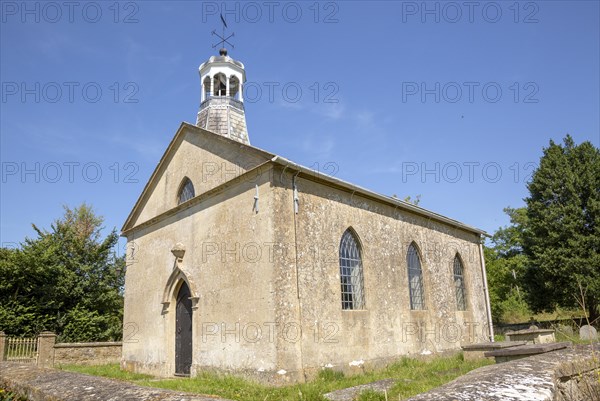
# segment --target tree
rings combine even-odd
[[[102,241],[101,234],[103,219],[95,215],[91,207],[84,204],[74,209],[66,207],[64,216],[53,223],[49,232],[32,225],[39,236],[35,239],[26,239],[18,250],[1,249],[0,254],[0,276],[4,278],[0,283],[0,329],[11,335],[31,336],[43,330],[51,330],[59,334],[62,341],[115,340],[121,338],[124,274],[125,266],[124,257],[115,257],[113,250],[119,239],[115,229]]]
[[[600,151],[589,142],[584,142],[577,146],[568,134],[562,146],[551,141],[549,147],[545,148],[538,168],[534,173],[528,187],[530,194],[525,200],[527,205],[527,226],[523,233],[523,248],[530,261],[526,274],[530,305],[537,311],[553,310],[556,306],[569,307],[579,307],[578,301],[584,301],[591,320],[597,320],[600,297]],[[584,299],[580,299],[580,288],[584,289]]]
[[[498,322],[508,322],[512,323],[528,319],[531,313],[526,302],[526,293],[522,282],[529,262],[527,257],[523,252],[522,246],[523,242],[523,235],[527,222],[526,208],[505,208],[504,212],[510,217],[511,224],[496,231],[491,240],[493,246],[484,248],[489,288],[490,300],[493,319]]]

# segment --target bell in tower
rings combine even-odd
[[[201,102],[196,124],[197,126],[245,144],[249,144],[243,99],[243,86],[246,80],[244,66],[241,62],[235,60],[228,56],[226,48],[222,48],[217,56],[210,57],[208,61],[200,65],[199,70],[201,82]]]

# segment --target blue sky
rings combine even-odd
[[[62,205],[92,204],[109,229],[121,226],[182,120],[194,123],[200,100],[199,64],[215,53],[211,31],[220,28],[219,12],[223,12],[234,35],[229,55],[245,63],[247,74],[246,112],[251,144],[385,195],[421,196],[421,206],[491,232],[508,223],[502,208],[523,206],[527,180],[549,140],[560,141],[569,132],[577,143],[588,140],[600,147],[600,102],[599,63],[600,13],[598,1],[476,2],[411,2],[391,1],[279,2],[137,1],[26,2],[1,0],[0,67],[2,90],[0,122],[2,174],[0,201],[0,243],[8,247],[35,235],[30,223],[48,228],[53,220],[62,215]]]

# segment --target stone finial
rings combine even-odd
[[[177,243],[171,250],[172,254],[176,257],[178,261],[181,261],[183,259],[185,252],[185,247],[183,244],[179,243]]]

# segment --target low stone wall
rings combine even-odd
[[[518,401],[522,400],[551,401],[565,401],[600,400],[600,383],[598,379],[600,372],[600,346],[578,346],[499,364],[487,366],[474,370],[452,382],[428,392],[409,399],[409,401],[477,401],[481,400],[492,401]]]
[[[59,343],[54,345],[54,365],[78,364],[79,365],[98,365],[114,363],[120,363],[122,348],[122,342],[95,342],[93,343]]]
[[[147,387],[143,387],[122,381],[52,369],[43,369],[30,364],[19,364],[8,362],[0,362],[0,387],[10,390],[26,397],[30,401],[106,401],[110,400],[121,401],[229,401],[213,396],[204,396]]]
[[[116,363],[120,363],[122,352],[122,342],[116,342],[67,343],[56,343],[56,334],[49,332],[41,332],[37,339],[37,367],[51,367],[61,365],[73,364],[86,365],[98,365]],[[0,331],[0,362],[6,360],[9,341],[8,337],[4,333]],[[36,363],[35,352],[34,348],[32,359],[33,363]]]
[[[559,327],[568,327],[577,328],[587,324],[587,321],[583,318],[567,318],[565,319],[560,319],[549,321],[537,322],[539,321],[531,321],[526,323],[512,324],[508,324],[494,323],[494,333],[503,335],[509,331],[515,331],[528,329],[530,326],[534,325],[541,329],[555,329]]]
[[[600,400],[600,346],[578,346],[499,364],[487,366],[477,369],[443,386],[412,398],[408,401],[482,401],[567,401]],[[219,397],[185,394],[137,386],[130,383],[51,369],[42,369],[30,364],[26,365],[9,362],[0,362],[0,388],[8,389],[27,396],[30,401],[103,401],[110,400],[183,401],[213,401]]]

